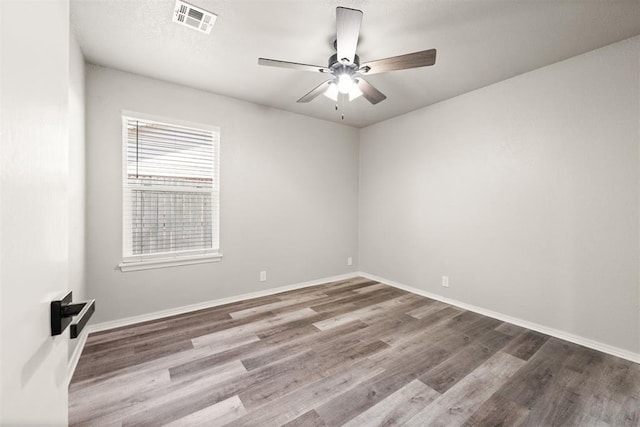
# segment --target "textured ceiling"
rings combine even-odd
[[[146,0],[71,0],[72,22],[80,44],[88,62],[124,70],[314,117],[362,127],[636,35],[640,34],[640,4],[639,0],[471,1],[446,0],[430,1],[353,1],[302,0],[298,1],[191,0],[192,4],[219,14],[211,36],[171,23],[174,1]],[[336,5],[364,10],[358,53],[363,62],[431,48],[439,49],[436,66],[374,75],[367,79],[389,98],[375,106],[360,98],[343,106],[345,120],[341,119],[331,100],[322,95],[307,105],[295,101],[325,79],[324,74],[257,66],[257,57],[264,57],[325,66],[333,50]]]

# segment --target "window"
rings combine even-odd
[[[215,261],[220,259],[218,219],[219,215],[219,129],[208,126],[193,127],[152,120],[139,115],[133,116],[124,115],[123,123],[123,261],[119,266],[124,271]]]

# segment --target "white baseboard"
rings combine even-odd
[[[538,324],[479,307],[435,294],[416,288],[409,286],[384,278],[363,272],[358,272],[357,275],[366,278],[392,286],[412,293],[430,298],[470,311],[532,330],[602,352],[631,361],[636,363],[640,363],[640,354],[603,343],[563,331]]]
[[[175,315],[218,306],[226,304],[275,294],[283,292],[322,284],[357,277],[357,273],[353,272],[340,275],[323,278],[264,290],[235,296],[188,305],[126,318],[96,324],[87,326],[89,333],[102,331],[158,319]]]
[[[82,352],[86,343],[88,335],[88,331],[84,331],[84,333],[81,333],[73,353],[68,363],[68,373],[67,386],[70,383],[78,363]]]

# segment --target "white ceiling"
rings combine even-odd
[[[71,17],[79,42],[88,62],[124,70],[314,117],[362,127],[636,35],[640,34],[640,2],[636,0],[474,1],[446,0],[430,1],[296,0],[282,1],[260,0],[190,0],[193,4],[218,14],[218,20],[209,36],[171,22],[175,1],[145,0],[72,0]],[[438,48],[436,66],[374,75],[367,79],[389,98],[375,106],[360,98],[344,106],[345,120],[341,120],[331,100],[322,96],[307,104],[297,104],[296,100],[327,78],[324,74],[259,66],[256,58],[264,57],[325,66],[333,50],[336,5],[364,10],[358,53],[363,62],[431,48]]]

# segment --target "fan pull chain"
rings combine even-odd
[[[336,103],[335,106],[335,110],[337,111],[339,110],[338,103]],[[344,120],[344,113],[341,113],[341,120]]]

